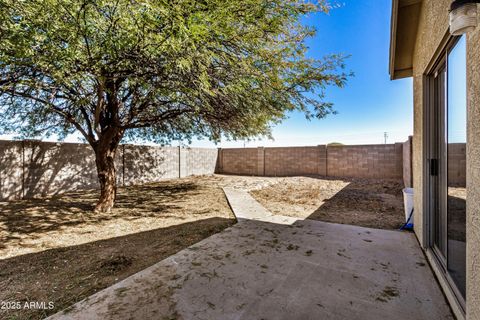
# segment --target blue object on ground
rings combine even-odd
[[[413,223],[409,223],[413,215],[414,209],[412,208],[411,212],[409,216],[409,217],[406,222],[400,229],[401,230],[413,230]]]

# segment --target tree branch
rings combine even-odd
[[[55,113],[63,117],[66,121],[74,126],[85,138],[90,144],[94,144],[95,140],[91,138],[81,125],[76,121],[74,116],[70,113],[63,110],[59,108],[52,103],[46,100],[29,94],[25,92],[11,90],[13,91],[9,93],[13,96],[18,96],[35,101],[44,105],[48,107]]]

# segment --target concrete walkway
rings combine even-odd
[[[239,223],[232,227],[170,257],[78,303],[68,310],[54,315],[50,319],[143,319],[268,320],[283,319],[287,320],[332,319],[404,320],[453,319],[443,296],[412,234],[306,220],[300,221],[286,217],[273,216],[242,190],[225,189],[226,194],[234,212],[238,215]]]
[[[224,188],[224,192],[233,211],[238,221],[241,222],[246,220],[261,221],[279,224],[285,224],[290,225],[295,223],[299,219],[291,217],[276,215],[274,215],[257,202],[249,193],[243,190],[234,188]]]

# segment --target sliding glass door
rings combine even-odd
[[[448,53],[447,106],[447,122],[446,133],[447,147],[446,152],[447,202],[447,251],[448,255],[447,266],[449,273],[462,295],[465,297],[466,273],[466,138],[467,134],[466,129],[466,104],[467,100],[466,93],[466,42],[463,36]]]
[[[464,37],[452,40],[446,48],[429,77],[429,96],[427,118],[428,137],[427,141],[428,177],[427,184],[429,199],[429,222],[430,246],[441,266],[448,281],[461,301],[465,299],[466,270],[465,266],[466,256],[466,128],[466,46]]]

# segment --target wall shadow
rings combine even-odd
[[[21,143],[14,141],[0,141],[0,199],[18,199],[22,197],[22,147]]]
[[[82,144],[58,143],[34,142],[26,141],[25,145],[23,158],[24,164],[23,182],[24,188],[23,197],[28,199],[38,197],[45,197],[49,195],[57,195],[63,192],[79,189],[92,189],[98,186],[96,174],[94,156],[90,146]]]
[[[120,158],[117,166],[122,169],[119,175],[119,184],[128,186],[131,185],[153,182],[163,178],[178,178],[178,151],[174,148],[166,148],[135,145],[121,145],[119,149]]]
[[[57,195],[70,191],[95,189],[99,187],[93,150],[88,144],[76,143],[60,143],[26,140],[24,141],[0,141],[0,199],[9,200],[40,198]],[[119,186],[154,182],[166,178],[178,178],[180,173],[180,155],[177,147],[160,147],[133,145],[120,145],[117,151],[115,162],[117,181]]]
[[[190,182],[178,183],[174,185],[162,182],[154,184],[119,188],[115,208],[109,213],[93,213],[93,209],[98,197],[97,191],[93,190],[87,191],[72,192],[46,199],[35,199],[7,202],[0,202],[0,225],[4,226],[0,230],[0,249],[4,248],[12,242],[20,243],[25,236],[35,237],[48,232],[59,230],[65,227],[95,225],[106,221],[115,219],[134,220],[147,217],[155,217],[164,218],[174,214],[174,210],[181,208],[181,204],[185,199],[186,195],[191,196],[197,195],[199,186]]]

